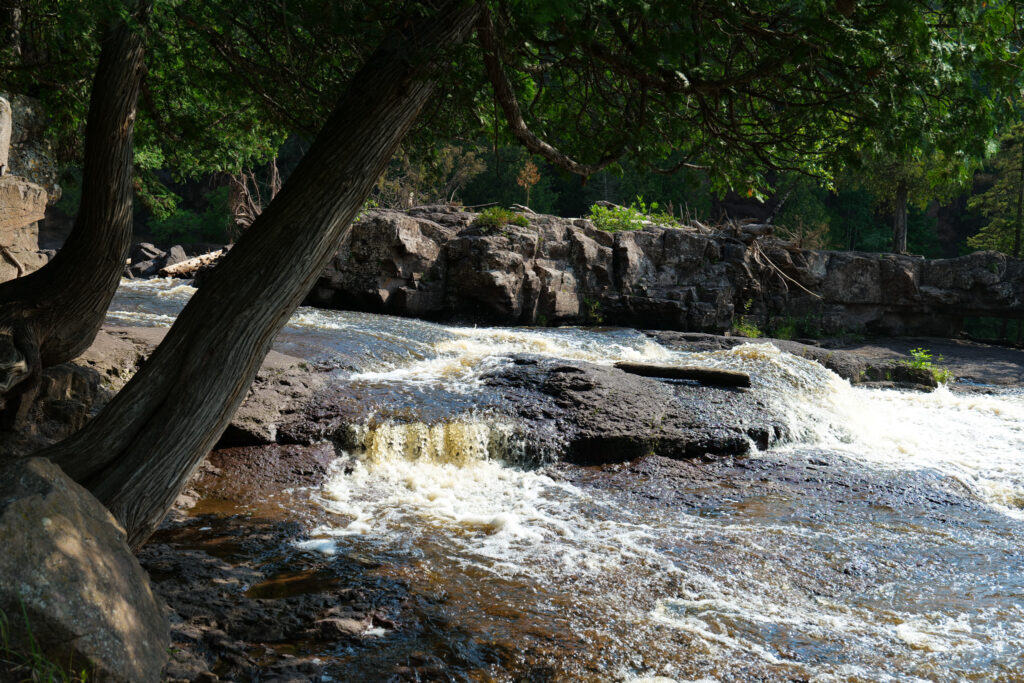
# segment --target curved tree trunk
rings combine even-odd
[[[446,0],[432,16],[399,23],[353,79],[319,136],[275,199],[264,210],[186,306],[165,339],[128,385],[79,433],[43,452],[98,496],[127,528],[130,545],[138,548],[155,529],[184,485],[228,424],[276,336],[336,250],[346,230],[431,93],[437,74],[432,60],[444,49],[466,39],[480,8],[459,0]]]
[[[66,244],[49,264],[30,275],[0,284],[0,331],[13,335],[14,345],[28,364],[21,378],[7,378],[13,388],[7,392],[2,428],[23,420],[37,392],[42,369],[73,359],[93,342],[120,279],[130,246],[132,223],[132,202],[133,134],[137,99],[143,74],[144,39],[123,23],[117,27],[101,29],[102,48],[92,90],[86,131],[82,199],[73,230]]]

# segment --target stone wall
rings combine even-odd
[[[529,227],[510,226],[489,230],[472,225],[476,215],[451,207],[421,207],[408,212],[372,211],[354,225],[350,237],[317,282],[306,302],[312,305],[436,319],[502,324],[608,324],[647,328],[724,332],[742,315],[762,324],[782,318],[809,319],[826,333],[843,330],[890,334],[956,334],[965,315],[1024,317],[1024,263],[991,251],[935,261],[904,255],[798,250],[760,230],[735,229],[715,231],[649,225],[640,231],[611,234],[596,229],[588,220],[529,215]]]

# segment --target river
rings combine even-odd
[[[1024,396],[1018,389],[975,394],[942,388],[929,394],[856,388],[811,362],[757,343],[701,355],[671,351],[635,330],[466,328],[368,314],[301,308],[274,347],[331,368],[333,380],[378,408],[374,419],[356,427],[358,447],[320,489],[292,492],[314,511],[289,543],[297,558],[358,558],[382,577],[398,579],[445,621],[434,628],[426,615],[413,636],[384,624],[368,630],[363,651],[321,648],[331,680],[376,679],[373,668],[427,647],[447,665],[442,680],[675,680],[947,681],[1024,680],[1024,424]],[[783,415],[792,438],[745,457],[682,464],[659,459],[607,468],[579,468],[557,462],[557,453],[538,463],[481,375],[523,353],[609,364],[619,360],[712,365],[751,372],[753,389]],[[113,325],[168,325],[194,290],[178,280],[123,282],[107,320]]]

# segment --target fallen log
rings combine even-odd
[[[202,267],[213,263],[219,259],[226,251],[222,249],[214,252],[209,252],[186,260],[159,270],[159,275],[165,277],[187,278],[192,276]]]
[[[615,364],[616,368],[628,373],[646,377],[670,379],[679,379],[696,381],[706,385],[724,387],[739,387],[746,388],[751,386],[749,374],[745,372],[713,368],[690,366],[669,366],[622,361]]]

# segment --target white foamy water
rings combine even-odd
[[[311,552],[377,557],[386,568],[400,556],[396,573],[418,590],[445,593],[455,626],[528,645],[570,642],[571,659],[593,662],[590,676],[553,666],[560,679],[713,681],[724,680],[903,681],[1024,680],[1024,559],[1019,540],[1024,534],[1024,395],[965,395],[942,389],[929,394],[858,389],[814,363],[757,343],[709,354],[678,354],[633,331],[456,328],[380,316],[300,309],[285,335],[317,342],[356,368],[347,379],[355,387],[420,387],[421,396],[435,388],[475,395],[481,375],[521,354],[605,363],[625,360],[740,369],[752,373],[753,393],[782,415],[794,439],[749,459],[764,466],[747,480],[737,468],[720,482],[711,477],[694,496],[683,479],[659,499],[633,498],[627,481],[606,488],[564,481],[556,468],[522,468],[523,446],[504,417],[474,413],[433,423],[377,421],[356,431],[353,466],[337,469],[316,497],[326,516],[299,544]],[[161,324],[190,294],[178,285],[133,283],[111,316],[136,324]],[[964,492],[971,505],[947,502],[949,490]],[[904,498],[898,494],[901,480],[914,490]]]

